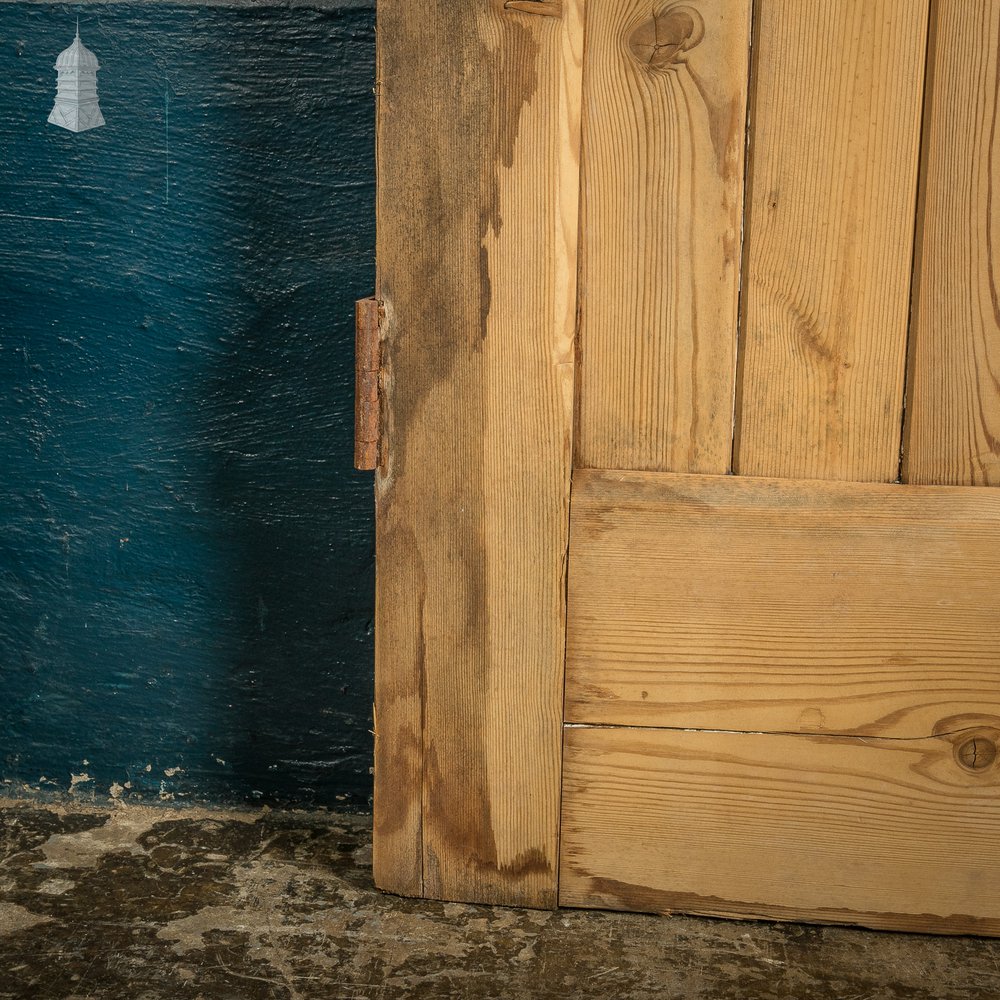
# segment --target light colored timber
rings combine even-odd
[[[904,467],[905,482],[1000,486],[1000,166],[1000,0],[937,0],[934,9],[924,153],[924,174],[914,295]]]
[[[744,272],[744,297],[734,469],[742,475],[889,482],[898,479],[904,379],[927,30],[927,1],[905,0],[761,0],[755,6],[750,165]]]
[[[1000,718],[973,723],[953,734],[913,741],[736,733],[577,728],[566,729],[560,903],[571,906],[853,924],[879,928],[944,933],[1000,935],[1000,768],[996,754]]]
[[[725,473],[731,457],[750,20],[751,0],[710,0],[657,4],[644,0],[602,0],[587,4],[584,87],[583,228],[581,235],[581,363],[578,375],[577,466]]]
[[[581,0],[563,0],[560,17],[504,8],[503,1],[429,4],[415,0],[382,0],[378,6],[378,297],[384,302],[383,355],[384,454],[377,480],[377,535],[375,877],[381,887],[406,894],[507,904],[554,905],[561,756],[565,565],[571,452],[583,21]]]
[[[565,715],[570,722],[783,732],[840,733],[901,737],[926,737],[945,719],[975,713],[1000,714],[1000,494],[990,490],[640,473],[578,471],[573,479]]]

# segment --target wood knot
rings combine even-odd
[[[991,766],[997,758],[997,746],[993,741],[981,736],[977,736],[960,743],[956,749],[956,758],[961,766],[972,771],[982,771]]]
[[[697,9],[687,4],[681,3],[668,6],[644,21],[633,30],[628,41],[629,49],[636,60],[651,71],[660,72],[675,70],[684,62],[684,55],[700,43],[705,33],[704,20]]]

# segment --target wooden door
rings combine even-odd
[[[506,0],[462,3],[379,0],[378,163],[381,442],[377,476],[376,881],[390,891],[442,899],[773,917],[948,932],[1000,933],[1000,586],[1000,269],[992,247],[1000,239],[998,105],[1000,0]]]

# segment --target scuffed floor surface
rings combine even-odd
[[[39,1000],[186,1000],[390,1000],[394,998],[580,998],[718,1000],[940,1000],[1000,997],[1000,942],[873,933],[857,930],[567,911],[552,913],[403,900],[375,892],[370,873],[370,833],[367,818],[296,813],[219,813],[131,807],[114,810],[49,807],[0,800],[0,997]]]

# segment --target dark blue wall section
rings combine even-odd
[[[373,108],[374,14],[356,4],[206,6],[132,3],[66,4],[0,3],[0,790],[69,790],[86,796],[336,806],[367,804],[370,789],[373,554],[371,477],[352,472],[352,302],[372,289],[374,232]],[[102,62],[97,84],[106,127],[76,135],[45,123],[55,94],[54,57],[73,40],[78,13],[82,40]]]

